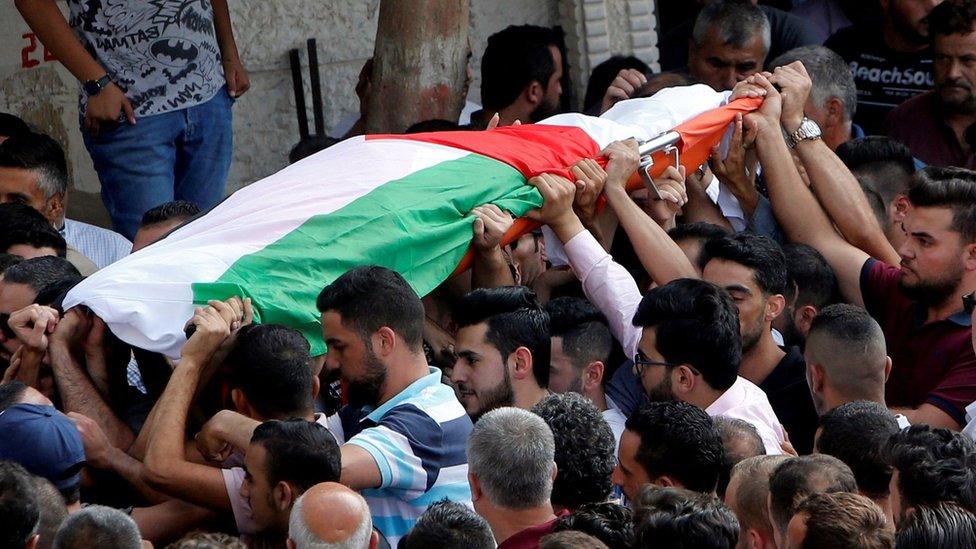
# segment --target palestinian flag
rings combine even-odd
[[[758,102],[742,100],[722,107],[727,96],[700,85],[667,89],[650,98],[623,101],[599,118],[575,114],[557,115],[538,124],[476,132],[443,132],[409,135],[374,135],[349,139],[239,190],[206,214],[173,231],[166,238],[91,275],[69,293],[63,306],[85,305],[102,318],[118,337],[137,347],[177,357],[185,339],[182,328],[197,305],[235,295],[252,297],[257,323],[280,323],[301,330],[311,343],[313,356],[325,352],[315,300],[322,288],[355,265],[380,264],[401,273],[420,295],[425,295],[450,276],[465,256],[472,237],[470,210],[490,202],[519,216],[541,205],[541,196],[525,180],[542,172],[568,174],[568,167],[584,157],[594,157],[611,141],[633,137],[643,140],[674,130],[681,134],[682,163],[691,171],[698,168],[737,113],[755,109]]]

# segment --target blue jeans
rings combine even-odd
[[[96,137],[82,129],[83,137],[101,184],[101,194],[116,231],[132,240],[146,211],[160,204],[175,200],[187,200],[206,210],[222,200],[232,153],[232,101],[225,87],[207,102],[184,109],[138,119],[136,124],[120,123],[104,125]]]

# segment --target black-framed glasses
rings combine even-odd
[[[642,351],[638,350],[634,358],[634,366],[636,371],[637,377],[642,377],[644,372],[648,367],[655,366],[662,366],[671,367],[675,365],[665,361],[654,361],[649,359]]]

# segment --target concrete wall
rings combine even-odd
[[[298,141],[298,129],[287,51],[299,47],[306,64],[305,39],[317,38],[326,130],[330,133],[343,118],[359,111],[354,88],[361,65],[372,53],[380,0],[233,0],[230,7],[240,53],[251,79],[251,90],[236,103],[234,115],[235,150],[227,187],[228,193],[285,167],[289,149]],[[77,97],[78,83],[58,62],[45,58],[43,47],[33,37],[11,1],[0,2],[0,111],[15,113],[66,145],[73,184],[69,200],[69,216],[105,225],[107,218],[98,196],[99,185],[78,130]],[[471,0],[472,65],[476,76],[468,98],[478,102],[480,61],[489,35],[511,24],[563,25],[570,34],[570,59],[580,60],[573,75],[580,96],[590,67],[612,53],[642,52],[646,39],[632,37],[647,26],[643,19],[634,26],[627,16],[653,12],[653,8],[633,8],[640,4],[652,6],[653,0]],[[606,47],[588,48],[583,7],[611,22],[601,22],[611,39]],[[311,105],[305,65],[307,104]]]

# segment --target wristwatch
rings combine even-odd
[[[91,80],[87,81],[83,84],[83,88],[87,96],[94,96],[100,93],[110,82],[110,77],[106,74],[96,80]]]
[[[821,139],[822,133],[819,126],[815,121],[803,116],[800,126],[793,132],[786,135],[786,142],[791,149],[795,148],[801,141]]]

